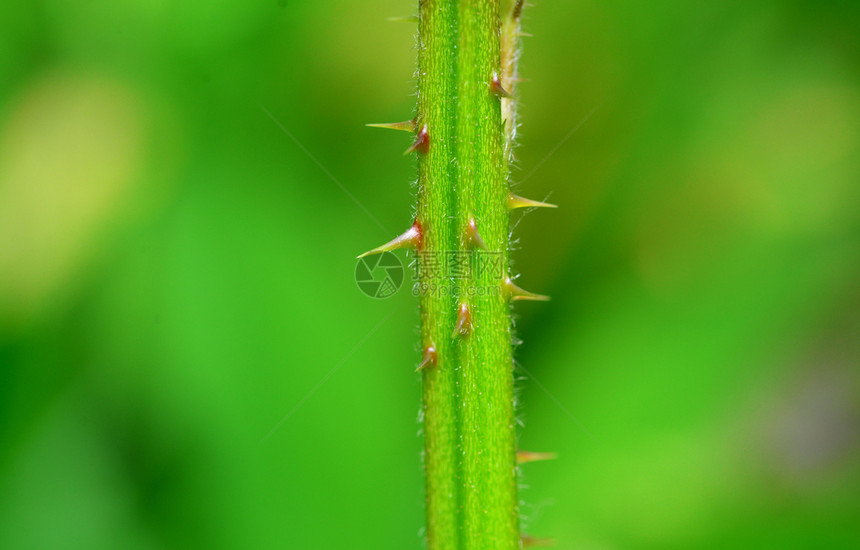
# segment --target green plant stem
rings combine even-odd
[[[414,130],[417,138],[408,152],[418,152],[418,203],[416,223],[399,237],[358,257],[414,245],[418,253],[421,323],[426,490],[427,540],[428,550],[514,550],[520,547],[517,487],[517,458],[513,382],[510,302],[516,299],[547,300],[517,287],[510,280],[508,263],[510,208],[553,206],[509,194],[509,167],[515,131],[515,105],[509,94],[516,81],[516,47],[523,0],[508,0],[504,18],[500,17],[499,0],[419,0],[419,49],[418,107],[415,121],[371,125],[399,130]]]
[[[459,7],[457,153],[458,177],[457,183],[458,223],[461,236],[472,219],[488,252],[486,258],[497,257],[504,269],[502,273],[479,263],[466,282],[467,290],[481,290],[465,299],[471,311],[472,332],[459,342],[462,457],[462,549],[467,550],[512,550],[519,547],[516,466],[516,448],[509,302],[502,283],[507,273],[509,240],[508,179],[500,98],[491,91],[490,82],[500,71],[499,5],[497,0],[462,0]],[[461,238],[460,249],[475,251],[476,241]]]
[[[490,87],[494,75],[502,74],[498,0],[421,0],[419,18],[419,94],[417,128],[427,127],[430,147],[419,157],[418,220],[424,234],[419,258],[445,259],[451,250],[474,255],[479,244],[487,245],[486,257],[501,262],[503,272],[482,266],[464,279],[453,280],[450,272],[431,272],[420,282],[439,289],[457,284],[460,300],[445,292],[424,292],[421,301],[422,346],[436,349],[436,364],[424,369],[424,419],[428,549],[433,550],[512,550],[519,547],[516,471],[515,427],[509,303],[502,284],[507,274],[509,214],[508,207],[507,147],[500,99]],[[471,328],[455,338],[452,334],[457,321],[457,310],[464,303],[471,315]],[[481,238],[468,232],[473,222]]]
[[[431,144],[425,154],[419,154],[418,203],[418,221],[423,231],[423,241],[419,258],[436,258],[455,248],[456,239],[451,220],[456,210],[453,167],[456,82],[456,6],[452,0],[422,0],[420,4],[419,29],[418,129],[427,126]],[[423,369],[423,406],[425,451],[427,542],[429,550],[457,550],[459,535],[459,512],[458,431],[456,364],[452,336],[456,315],[456,304],[447,292],[424,292],[420,300],[422,349],[435,348],[437,363]],[[437,270],[420,281],[432,287],[441,288],[448,282],[443,272]]]

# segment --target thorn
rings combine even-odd
[[[530,33],[520,31],[518,34],[519,37],[523,37],[532,38],[534,35]]]
[[[404,156],[416,151],[426,154],[429,151],[430,141],[428,126],[425,124],[418,133],[415,142],[405,151]]]
[[[541,538],[533,537],[529,535],[521,535],[520,539],[522,548],[549,547],[556,545],[556,540],[551,538]]]
[[[404,131],[414,133],[416,130],[416,120],[412,118],[412,120],[400,122],[392,123],[376,123],[366,124],[366,126],[371,127]]]
[[[498,74],[494,72],[491,80],[490,87],[490,91],[495,95],[501,98],[502,97],[508,98],[512,96],[508,91],[503,88],[500,78]]]
[[[477,230],[475,218],[471,217],[469,220],[466,230],[466,242],[473,244],[482,249],[487,250],[488,248]]]
[[[520,18],[524,5],[524,0],[517,0],[512,11],[512,18],[516,20]]]
[[[538,207],[557,208],[559,207],[553,204],[527,199],[510,193],[508,203],[508,208],[512,210],[520,208],[534,208]]]
[[[547,453],[524,451],[517,451],[517,463],[522,464],[539,461],[552,460],[557,458],[557,455],[554,453]]]
[[[419,17],[416,15],[411,16],[400,16],[388,17],[386,20],[390,22],[405,22],[416,23],[419,21]]]
[[[462,303],[458,310],[457,323],[451,338],[455,338],[459,335],[462,336],[466,336],[470,334],[472,328],[471,313],[467,303]]]
[[[416,371],[417,372],[422,370],[429,366],[435,366],[437,363],[437,355],[435,347],[432,345],[426,347],[423,353],[422,361],[417,368]]]
[[[504,284],[507,292],[510,297],[511,301],[527,300],[532,301],[550,301],[550,296],[541,295],[527,291],[514,284],[511,278],[507,277]]]
[[[412,247],[421,248],[422,240],[422,234],[421,227],[418,220],[404,233],[387,243],[381,246],[366,252],[358,256],[357,260],[370,255],[392,251],[398,249]]]

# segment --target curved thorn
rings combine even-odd
[[[416,15],[411,16],[398,16],[390,17],[386,18],[387,21],[392,22],[405,22],[416,23],[419,21],[419,17]]]
[[[509,277],[505,280],[504,285],[508,295],[512,301],[518,301],[522,300],[533,301],[550,301],[551,297],[544,295],[536,294],[523,289],[515,284],[512,279]]]
[[[469,335],[472,329],[471,313],[468,305],[464,302],[459,306],[456,326],[452,335],[452,338],[456,338],[458,335],[463,336]]]
[[[430,140],[428,127],[425,123],[417,134],[415,142],[405,151],[404,156],[416,151],[426,154],[430,146]]]
[[[535,208],[539,207],[554,208],[558,208],[558,206],[553,204],[528,199],[514,194],[509,194],[508,207],[511,210],[522,208]]]
[[[557,458],[556,453],[548,453],[524,451],[517,451],[517,460],[518,464],[522,464],[539,461],[552,460]]]
[[[509,98],[511,95],[502,85],[501,80],[498,73],[494,73],[491,80],[490,85],[490,92],[499,97]]]
[[[529,535],[521,535],[520,539],[522,548],[549,547],[556,545],[556,540],[551,538],[543,538],[533,537]]]
[[[366,126],[371,127],[395,130],[404,131],[414,133],[416,130],[416,120],[412,118],[412,120],[400,122],[392,123],[376,123],[366,124]]]
[[[416,372],[423,370],[429,366],[435,366],[438,361],[437,353],[435,347],[432,345],[426,347],[423,353],[422,360],[418,367],[417,366]]]
[[[358,259],[374,254],[392,251],[398,249],[411,247],[415,247],[420,249],[422,236],[420,224],[416,221],[407,231],[385,244],[357,256]]]
[[[474,245],[484,250],[488,250],[487,246],[481,237],[477,229],[475,217],[470,217],[465,233],[466,242]]]

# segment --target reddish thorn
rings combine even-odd
[[[495,95],[499,97],[511,97],[509,92],[503,88],[499,75],[497,73],[493,73],[490,85],[490,91]]]
[[[430,146],[430,138],[428,128],[429,127],[425,124],[418,133],[415,141],[404,154],[409,154],[416,151],[425,155],[428,151]]]
[[[424,350],[421,362],[416,370],[416,371],[420,371],[424,369],[429,366],[436,366],[438,361],[437,354],[436,350],[434,346],[430,345]]]
[[[472,329],[471,311],[466,303],[462,303],[458,310],[457,323],[451,338],[456,338],[458,335],[463,336],[469,335]]]
[[[420,251],[423,249],[423,239],[424,237],[423,232],[423,228],[420,222],[416,219],[411,228],[415,233],[416,237],[414,243],[417,250]]]
[[[481,237],[477,229],[475,217],[471,217],[468,222],[466,230],[466,236],[467,242],[471,243],[477,246],[482,249],[486,250],[488,249],[485,243]]]
[[[420,224],[416,221],[407,231],[388,242],[376,248],[359,255],[358,259],[374,254],[392,251],[397,249],[410,247],[413,246],[420,250],[423,240]]]

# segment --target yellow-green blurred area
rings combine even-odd
[[[6,0],[0,4],[0,549],[321,548],[420,549],[423,514],[416,303],[407,286],[387,301],[364,297],[354,282],[355,256],[409,227],[414,206],[415,159],[402,156],[409,135],[365,128],[363,123],[408,120],[414,109],[415,24],[385,20],[417,11],[414,0],[345,1]],[[523,288],[553,295],[553,302],[516,304],[522,449],[558,452],[558,460],[524,466],[523,529],[572,549],[860,548],[860,4],[853,0],[691,1],[542,0],[525,11],[526,42],[521,65],[518,194],[559,204],[561,208],[514,216],[514,267]]]

